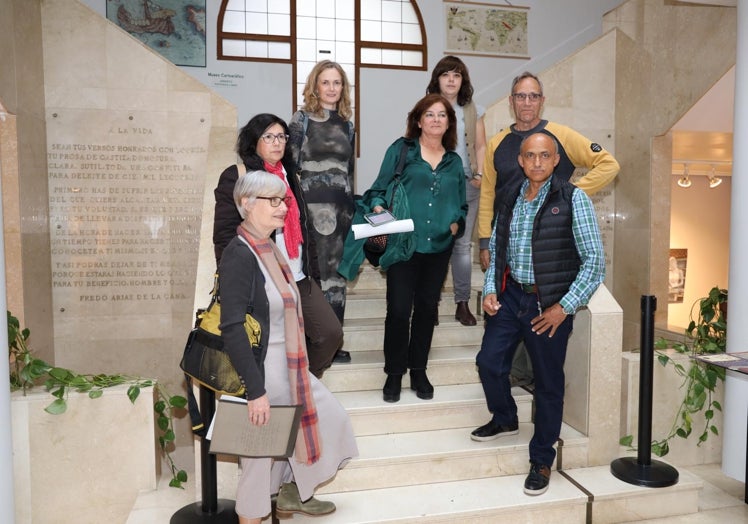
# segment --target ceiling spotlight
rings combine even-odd
[[[709,187],[711,188],[715,188],[721,184],[722,182],[722,178],[715,175],[715,168],[713,167],[712,166],[711,173],[708,178],[709,178]]]
[[[678,180],[677,184],[681,187],[686,188],[690,187],[692,183],[689,178],[688,168],[688,164],[684,164],[683,174],[681,178]]]

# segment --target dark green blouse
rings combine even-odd
[[[393,177],[398,162],[403,140],[410,143],[401,180],[408,196],[409,206],[417,237],[416,252],[425,253],[439,253],[449,248],[453,240],[463,234],[467,206],[465,192],[465,178],[461,158],[453,151],[447,151],[435,169],[422,158],[418,140],[399,138],[387,149],[377,178],[370,188],[367,203],[371,209],[378,205],[389,207],[384,198],[386,190]],[[457,223],[459,227],[456,237],[451,236],[450,223]]]

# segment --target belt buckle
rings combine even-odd
[[[537,289],[536,285],[534,284],[520,284],[523,291],[528,294],[532,294],[536,293]]]

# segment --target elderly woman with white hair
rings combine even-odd
[[[262,171],[253,171],[239,178],[234,189],[234,200],[242,218],[235,237],[223,251],[219,268],[219,282],[221,293],[221,329],[226,350],[245,386],[250,424],[263,425],[268,423],[271,405],[301,404],[304,409],[293,455],[286,460],[266,458],[241,458],[242,472],[237,491],[236,509],[240,524],[259,524],[271,511],[271,495],[277,492],[277,515],[285,518],[295,513],[316,516],[335,512],[335,504],[312,497],[316,487],[334,476],[339,468],[358,453],[348,414],[328,389],[309,372],[299,294],[287,261],[270,237],[275,230],[283,227],[288,203],[285,183],[278,176]],[[261,346],[253,348],[244,329],[244,319],[249,304],[253,305],[252,314],[262,326]]]

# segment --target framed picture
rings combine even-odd
[[[446,28],[445,54],[465,54],[470,55],[521,58],[529,58],[528,49],[528,7],[505,6],[475,2],[452,2],[444,1]]]
[[[684,299],[684,295],[687,261],[687,249],[670,249],[669,264],[669,282],[668,303],[682,303]]]
[[[206,67],[206,0],[107,0],[107,18],[155,51],[176,65]]]

